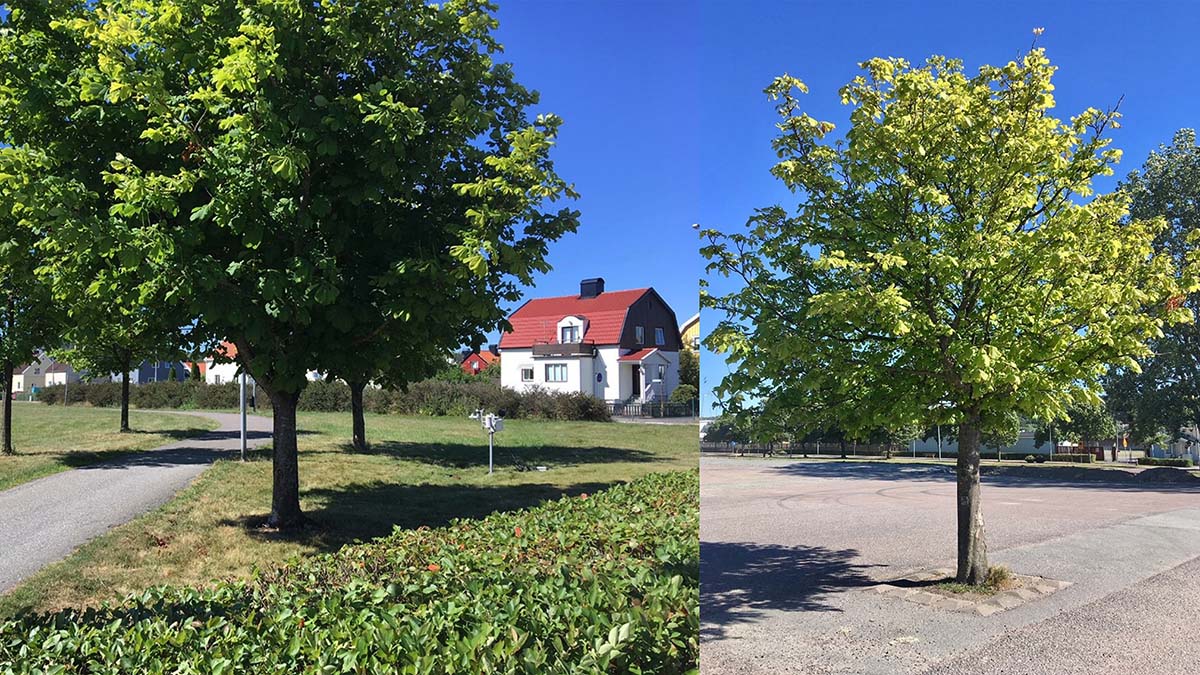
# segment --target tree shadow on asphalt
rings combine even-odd
[[[754,621],[766,610],[777,610],[795,612],[841,611],[827,602],[828,596],[846,590],[878,584],[864,572],[880,565],[853,563],[859,555],[855,549],[832,549],[816,546],[785,546],[748,543],[701,542],[701,637],[707,639],[722,637],[731,624]]]
[[[60,460],[64,465],[79,469],[98,470],[124,469],[133,467],[208,464],[218,459],[237,456],[239,450],[232,448],[191,447],[185,445],[181,447],[161,449],[99,452],[79,451],[62,454]],[[240,431],[210,431],[190,438],[191,441],[216,442],[240,439]],[[271,432],[247,431],[247,441],[252,442],[271,439]]]
[[[250,537],[265,541],[291,541],[310,547],[315,552],[331,552],[349,543],[364,541],[391,534],[395,528],[440,527],[457,518],[480,519],[495,512],[510,511],[530,507],[565,495],[573,497],[585,493],[591,494],[613,486],[617,482],[586,482],[563,486],[547,484],[530,484],[495,486],[467,485],[401,484],[380,482],[348,484],[339,487],[302,490],[301,499],[317,501],[322,506],[304,511],[309,524],[296,530],[282,531],[266,528],[266,514],[256,514],[221,520],[221,525],[243,528]]]
[[[1003,487],[1056,487],[1148,492],[1200,492],[1200,479],[1178,470],[1160,471],[1162,467],[1145,470],[1140,475],[1122,471],[1068,466],[1038,467],[989,465],[985,462],[981,467],[981,480],[984,485]],[[931,465],[918,465],[903,463],[889,464],[883,461],[865,462],[799,461],[791,464],[770,467],[772,471],[781,474],[800,477],[894,481],[920,481],[955,482],[955,472],[953,466]]]
[[[650,452],[635,449],[602,447],[567,447],[547,445],[529,446],[505,446],[494,448],[494,465],[513,467],[519,470],[533,470],[538,466],[558,467],[605,463],[641,463],[653,461],[661,461],[661,457]],[[397,459],[410,460],[447,468],[464,469],[488,465],[488,454],[486,448],[476,444],[406,442],[402,441],[373,442],[367,450],[356,450],[351,443],[340,444],[340,452],[347,453],[390,456]]]

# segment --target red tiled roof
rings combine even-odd
[[[583,316],[588,320],[588,328],[582,339],[597,345],[618,345],[628,308],[651,289],[643,288],[629,290],[605,292],[593,298],[581,298],[577,295],[532,299],[522,306],[508,318],[513,330],[503,334],[499,345],[501,349],[529,348],[536,344],[552,343],[557,341],[557,323],[568,315]]]
[[[500,358],[494,354],[489,351],[482,351],[476,354],[476,355],[487,364],[490,365],[496,362]]]
[[[651,348],[647,348],[619,357],[618,361],[625,361],[640,362],[658,350],[655,346]]]
[[[46,373],[68,372],[68,368],[67,364],[60,362],[55,362],[47,368]]]
[[[226,340],[227,341],[222,341],[216,350],[217,355],[223,356],[232,359],[236,359],[238,351],[235,345],[231,342]]]

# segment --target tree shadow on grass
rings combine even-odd
[[[440,527],[457,518],[477,519],[498,512],[522,509],[561,497],[595,493],[617,483],[592,482],[578,483],[565,487],[547,484],[506,485],[502,486],[409,484],[374,482],[302,491],[301,499],[316,499],[323,506],[304,512],[310,523],[295,531],[278,531],[265,528],[267,515],[257,514],[222,520],[221,525],[244,528],[251,537],[265,541],[291,541],[310,547],[315,552],[330,552],[355,541],[364,541],[390,534],[394,528]]]
[[[568,447],[545,445],[530,446],[497,446],[493,453],[495,465],[516,468],[520,470],[536,470],[537,466],[558,467],[623,462],[636,463],[660,461],[661,457],[645,450],[604,447]],[[460,469],[488,466],[487,444],[429,443],[394,441],[375,442],[365,451],[356,450],[351,443],[345,443],[340,446],[342,452],[389,456],[399,459],[410,460],[432,465]]]
[[[722,637],[730,624],[755,621],[766,610],[797,612],[840,611],[826,601],[828,596],[849,589],[866,587],[876,584],[865,571],[878,565],[854,563],[859,553],[853,549],[831,549],[815,546],[785,546],[750,543],[701,542],[701,638],[710,639]]]
[[[981,481],[984,485],[1002,487],[1056,487],[1148,492],[1200,492],[1200,479],[1182,470],[1161,467],[1145,470],[1140,474],[1114,469],[1087,468],[1083,466],[1031,466],[989,465],[985,460],[981,468]],[[954,466],[901,463],[890,464],[883,461],[864,462],[799,461],[785,465],[772,467],[773,472],[790,476],[841,479],[954,482],[956,478]]]

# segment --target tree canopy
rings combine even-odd
[[[1129,426],[1133,437],[1144,441],[1158,438],[1162,434],[1176,436],[1187,427],[1200,425],[1200,328],[1194,323],[1167,325],[1163,335],[1150,340],[1151,354],[1139,359],[1139,368],[1122,368],[1106,383],[1109,404]],[[1170,145],[1163,145],[1151,153],[1139,171],[1131,172],[1121,184],[1121,189],[1131,200],[1130,217],[1134,219],[1163,218],[1167,225],[1154,241],[1156,250],[1178,261],[1186,261],[1195,245],[1191,234],[1200,229],[1200,153],[1194,129],[1182,129],[1176,133]],[[1200,294],[1190,293],[1180,303],[1194,314],[1200,311]]]
[[[794,193],[798,206],[760,208],[741,232],[706,231],[709,273],[734,278],[733,290],[719,295],[702,288],[702,304],[726,314],[706,342],[737,365],[718,387],[718,395],[745,406],[768,401],[803,409],[809,426],[855,431],[949,422],[959,426],[959,581],[977,583],[987,577],[987,563],[978,491],[978,450],[981,433],[1006,429],[1014,413],[1033,418],[1059,418],[1074,401],[1097,401],[1103,377],[1114,364],[1133,368],[1165,326],[1191,321],[1192,312],[1177,299],[1195,284],[1183,261],[1156,252],[1153,244],[1167,226],[1161,219],[1127,220],[1129,198],[1122,193],[1093,196],[1092,179],[1111,174],[1120,156],[1106,135],[1120,117],[1115,110],[1086,109],[1065,122],[1052,115],[1054,68],[1040,47],[1012,62],[967,73],[959,60],[936,56],[917,66],[897,57],[863,62],[863,73],[841,89],[841,100],[852,108],[845,138],[833,139],[834,125],[804,114],[799,96],[807,87],[795,77],[781,76],[766,89],[780,116],[773,174]]]
[[[50,35],[62,56],[35,74],[5,81],[5,99],[21,107],[28,129],[10,140],[46,152],[65,175],[90,169],[76,180],[96,197],[90,221],[82,215],[59,237],[93,235],[92,255],[116,262],[112,278],[135,279],[133,297],[180,309],[179,321],[194,328],[194,342],[233,341],[239,363],[273,399],[275,486],[270,523],[284,528],[301,524],[296,463],[295,405],[309,370],[349,371],[352,357],[363,360],[363,372],[395,372],[382,365],[429,352],[503,318],[500,303],[519,298],[519,287],[547,268],[548,244],[577,227],[578,213],[552,204],[576,194],[555,172],[550,156],[561,120],[553,115],[530,115],[538,95],[517,82],[512,66],[499,61],[492,5],[483,1],[334,3],[110,0],[86,5],[15,3],[6,42],[9,54],[25,53]],[[58,142],[38,132],[69,117],[72,142]],[[84,148],[88,162],[70,162]],[[395,351],[366,348],[385,343]]]

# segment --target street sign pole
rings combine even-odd
[[[240,376],[240,445],[241,461],[246,461],[247,443],[247,414],[246,405],[247,401],[246,396],[246,375],[243,371]]]
[[[489,431],[489,475],[493,475],[493,457],[494,435],[495,431],[491,429]]]

